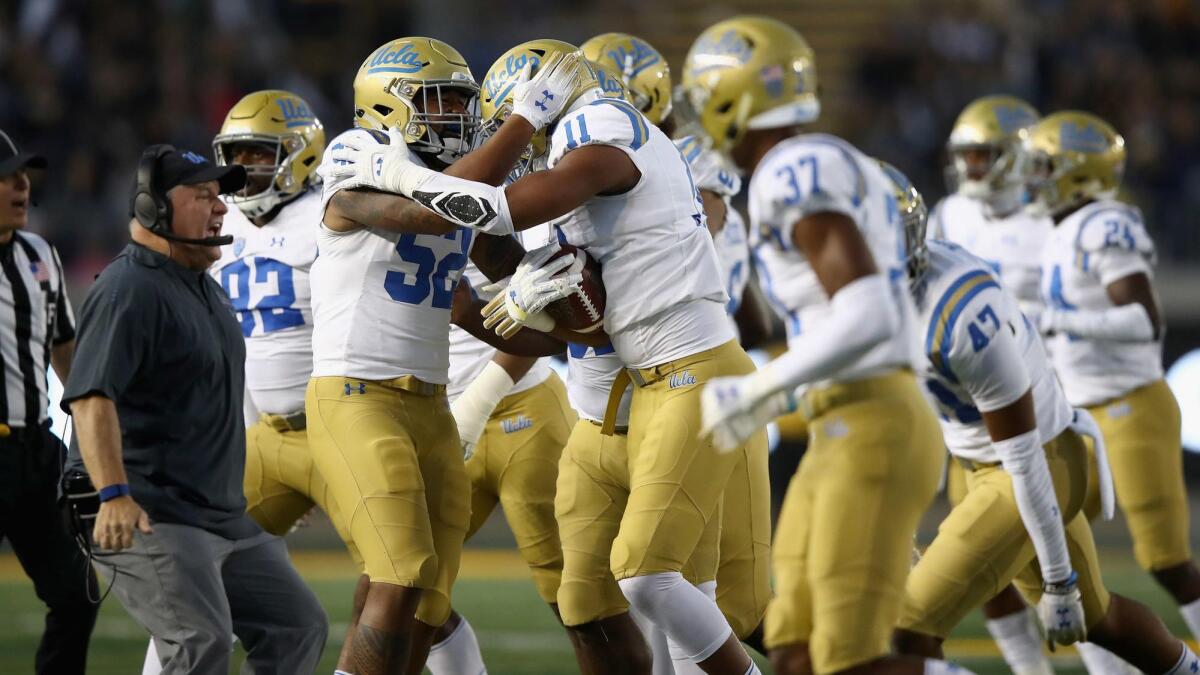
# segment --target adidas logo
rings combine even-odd
[[[675,373],[670,376],[669,381],[669,388],[672,389],[696,384],[697,380],[690,372],[686,370],[680,373]]]
[[[501,421],[502,430],[507,434],[514,433],[526,429],[532,428],[534,425],[532,419],[522,415]]]

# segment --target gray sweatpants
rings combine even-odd
[[[248,650],[243,674],[311,674],[317,666],[327,635],[328,621],[315,595],[304,583],[289,560],[283,539],[264,533],[247,539],[229,540],[199,528],[177,524],[153,523],[154,534],[134,533],[134,546],[117,553],[95,551],[96,568],[107,582],[114,582],[112,590],[130,615],[152,635],[166,675],[181,673],[228,675],[233,635],[237,636]]]

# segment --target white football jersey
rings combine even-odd
[[[456,399],[482,372],[495,355],[496,349],[457,326],[451,325],[449,349],[449,383],[446,391],[450,401]],[[509,394],[515,394],[529,389],[545,381],[552,371],[545,358],[540,360],[509,390]],[[489,301],[495,295],[481,290],[491,281],[473,263],[468,262],[463,275],[470,282],[474,295]],[[516,234],[527,250],[543,245],[548,241],[549,226],[542,225]]]
[[[927,239],[941,239],[955,243],[987,262],[998,275],[1002,284],[1017,299],[1022,311],[1032,315],[1039,313],[1041,308],[1040,281],[1042,249],[1053,225],[1050,218],[1031,216],[1022,209],[1003,218],[992,219],[985,214],[983,202],[954,193],[940,201],[931,213]]]
[[[729,167],[716,152],[707,149],[693,136],[686,136],[675,141],[676,145],[689,164],[697,189],[711,191],[723,198],[726,208],[725,226],[713,239],[728,298],[725,311],[732,317],[740,305],[750,273],[750,254],[744,223],[740,213],[732,206],[732,198],[741,191],[741,180],[736,171]]]
[[[871,251],[880,273],[888,277],[901,317],[901,330],[869,351],[839,374],[838,380],[857,379],[901,367],[912,367],[918,353],[913,334],[914,318],[911,298],[906,287],[904,235],[891,181],[876,162],[840,138],[823,134],[806,134],[790,138],[775,146],[761,161],[751,180],[749,194],[750,238],[761,286],[770,304],[785,323],[790,343],[807,331],[819,330],[830,309],[829,299],[809,262],[793,243],[793,225],[810,213],[829,211],[841,213],[852,219],[858,226]]]
[[[305,390],[313,365],[312,335],[313,324],[310,271],[317,256],[317,236],[322,204],[319,188],[313,188],[280,209],[275,218],[261,228],[256,226],[232,205],[225,216],[222,233],[235,237],[232,244],[221,247],[221,258],[208,270],[230,297],[246,341],[246,387],[255,407],[262,413],[285,414],[303,410]]]
[[[1132,206],[1112,200],[1101,200],[1082,207],[1054,227],[1044,248],[1041,291],[1046,306],[1058,310],[1103,310],[1113,307],[1106,290],[1108,285],[1124,277],[1141,273],[1153,279],[1154,245],[1145,228],[1140,211]],[[1087,406],[1105,402],[1163,377],[1161,339],[1142,342],[1093,340],[1070,334],[1056,334],[1051,339],[1051,350],[1055,367],[1072,405]]]
[[[602,347],[591,347],[579,344],[568,344],[568,375],[566,384],[570,403],[580,417],[598,422],[603,422],[612,385],[619,371],[624,368],[624,364],[612,346]],[[631,386],[624,393],[617,412],[615,425],[628,427],[632,392]]]
[[[578,103],[560,119],[551,137],[547,166],[552,169],[568,152],[584,145],[604,144],[621,149],[631,158],[642,175],[635,186],[623,194],[594,197],[553,223],[559,240],[583,248],[601,264],[607,296],[604,327],[621,359],[630,367],[649,367],[715,347],[735,338],[723,311],[727,300],[712,240],[707,231],[700,197],[687,162],[672,142],[631,105],[618,99],[601,98]]]
[[[913,291],[920,319],[918,325],[925,356],[918,370],[930,401],[938,413],[947,447],[953,454],[978,462],[999,462],[980,412],[990,412],[1006,407],[1032,389],[1039,434],[1043,445],[1059,435],[1071,421],[1073,412],[1051,368],[1037,332],[1020,311],[1016,300],[999,282],[989,263],[950,242],[929,241],[929,267]],[[999,339],[1009,341],[1010,349],[1000,345]]]
[[[467,263],[473,232],[463,227],[446,235],[404,234],[378,229],[364,228],[344,233],[336,232],[320,224],[318,238],[320,254],[312,268],[314,376],[344,376],[373,380],[386,380],[410,374],[428,383],[444,384],[448,383],[449,321],[453,292]],[[360,135],[359,141],[386,143],[386,134],[354,128],[333,139],[326,150],[322,163],[332,163],[331,153],[350,135]],[[326,183],[323,193],[322,214],[326,203],[347,183]],[[415,153],[410,153],[414,162],[422,162]]]

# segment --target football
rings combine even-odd
[[[579,332],[591,332],[600,328],[603,322],[606,296],[602,280],[600,265],[582,249],[569,244],[562,244],[560,250],[551,260],[569,254],[575,254],[575,263],[564,271],[568,273],[580,272],[583,278],[581,292],[549,304],[546,310],[557,323],[571,330]]]

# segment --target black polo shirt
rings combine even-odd
[[[224,290],[205,273],[193,271],[152,250],[132,242],[98,277],[80,310],[75,358],[61,404],[69,413],[69,402],[95,393],[115,401],[120,422],[124,463],[133,497],[153,521],[201,527],[227,538],[243,538],[261,531],[245,513],[243,486],[245,451],[243,407],[245,346],[241,331]],[[67,464],[83,470],[77,448],[72,448]]]

